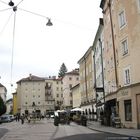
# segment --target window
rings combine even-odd
[[[125,69],[124,70],[124,84],[126,85],[130,84],[130,68],[129,67]]]
[[[132,109],[131,100],[125,100],[124,102],[125,116],[125,121],[132,121]]]
[[[70,78],[69,76],[69,80],[72,80],[71,76]]]
[[[140,10],[140,0],[137,0],[138,2],[137,1],[138,5],[138,10]]]
[[[73,103],[71,99],[70,101],[70,105],[74,104]]]
[[[120,12],[119,15],[119,23],[121,29],[126,23],[124,10]]]
[[[127,53],[128,55],[128,42],[126,38],[125,40],[121,42],[122,50],[122,54],[124,57]]]
[[[72,97],[72,92],[71,93],[70,91],[69,96]]]
[[[72,84],[69,84],[69,88],[71,89],[72,88]]]
[[[57,87],[56,90],[59,91],[59,87]]]
[[[59,94],[57,94],[57,97],[59,97]]]

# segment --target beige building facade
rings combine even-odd
[[[71,108],[80,108],[81,104],[81,97],[80,88],[80,84],[79,84],[75,85],[75,86],[71,88],[72,93],[73,107]]]
[[[96,96],[94,91],[93,88],[94,85],[93,84],[94,75],[93,68],[93,52],[92,47],[89,47],[89,48],[83,56],[78,62],[79,66],[80,80],[80,86],[81,102],[81,107],[84,111],[87,114],[85,115],[90,115],[91,113],[92,111],[92,113],[96,110],[95,107],[95,102]]]
[[[105,75],[107,83],[108,91],[107,90],[108,95],[106,95],[106,106],[108,109],[108,115],[113,111],[120,117],[122,127],[133,128],[140,128],[140,77],[139,73],[140,67],[140,63],[139,59],[140,53],[140,40],[139,42],[140,34],[140,27],[139,29],[140,21],[140,0],[130,0],[132,1],[124,0],[101,0],[100,6],[103,10],[104,32],[104,40],[105,62],[106,66]],[[109,121],[109,115],[108,117],[108,123]]]
[[[54,110],[54,100],[52,96],[51,90],[52,88],[50,83],[44,78],[38,77],[30,74],[29,77],[21,79],[21,80],[17,82],[17,105],[18,113],[22,113],[26,114],[31,113],[34,111],[35,111],[44,115],[45,115],[47,111]]]
[[[53,97],[55,100],[55,110],[59,110],[63,109],[64,105],[63,107],[63,85],[62,78],[54,78],[53,81],[53,90],[52,88],[53,93]]]
[[[73,106],[72,93],[71,88],[78,84],[79,82],[79,69],[75,69],[69,72],[65,73],[64,77],[62,78],[63,86],[63,101],[64,109],[71,109]]]

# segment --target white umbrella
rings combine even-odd
[[[75,108],[70,111],[83,111],[83,109],[79,108]]]

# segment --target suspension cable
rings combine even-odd
[[[0,10],[0,12],[2,12],[13,8],[8,8]]]
[[[22,0],[15,6],[17,6],[24,0]]]
[[[45,16],[31,11],[20,8],[17,9],[27,12],[31,14],[45,18],[49,19],[49,18]]]
[[[1,0],[0,1],[2,3],[8,5],[7,3]]]
[[[5,24],[0,32],[0,36],[2,34],[8,24],[9,21],[13,13],[13,10],[12,12],[8,18]]]

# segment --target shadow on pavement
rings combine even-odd
[[[127,140],[129,140],[129,139],[130,138],[125,136],[115,134],[107,133],[94,133],[90,134],[86,134],[74,135],[61,138],[53,139],[56,140],[108,140],[109,137],[112,138],[114,139],[112,140],[126,140],[124,139],[124,138],[128,138],[128,139],[125,139]],[[122,139],[121,138],[122,136]]]
[[[0,138],[4,136],[6,132],[7,134],[8,130],[9,129],[1,128],[0,128]]]

